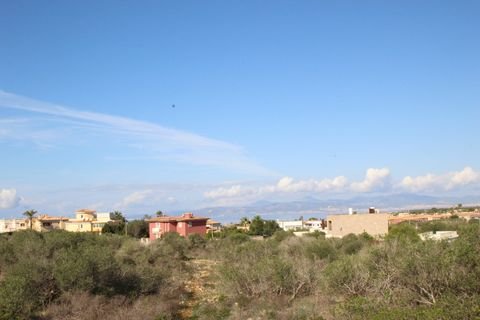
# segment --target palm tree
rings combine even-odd
[[[242,217],[240,220],[240,224],[245,227],[247,224],[250,224],[250,220],[246,217]]]
[[[32,231],[33,227],[33,218],[36,213],[37,215],[37,211],[32,209],[30,210],[28,210],[23,213],[24,216],[28,217],[30,225],[30,228]]]
[[[121,211],[114,211],[110,213],[112,217],[112,220],[124,222],[126,222],[126,219]]]
[[[251,221],[246,217],[242,217],[240,220],[240,224],[242,228],[243,231],[248,231],[249,229],[249,225],[250,227]]]

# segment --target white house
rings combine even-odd
[[[307,220],[309,221],[304,221],[304,228],[307,228],[310,232],[319,231],[323,231],[322,220]]]
[[[278,220],[276,221],[280,228],[286,231],[291,231],[299,230],[304,228],[304,222],[301,220],[294,220],[286,221]]]

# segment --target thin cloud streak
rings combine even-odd
[[[98,132],[105,132],[117,136],[121,136],[125,139],[128,146],[136,146],[157,154],[159,158],[197,165],[218,166],[239,171],[263,175],[274,175],[269,170],[251,160],[241,146],[180,130],[164,127],[150,122],[137,120],[124,117],[72,109],[67,107],[39,101],[0,90],[0,107],[50,116],[53,118],[45,121],[56,121],[70,124],[69,130],[86,130]],[[9,123],[18,124],[20,119],[8,119]],[[28,126],[28,120],[22,119],[21,123]]]

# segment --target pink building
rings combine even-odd
[[[185,213],[179,217],[160,217],[154,218],[147,220],[149,223],[149,228],[150,240],[160,239],[165,233],[170,232],[175,232],[179,233],[182,237],[187,237],[191,234],[199,234],[203,236],[206,234],[206,225],[208,218],[200,217],[196,217],[191,213]]]

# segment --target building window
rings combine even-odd
[[[193,226],[192,222],[188,222],[188,227],[192,227]]]
[[[328,230],[330,230],[331,232],[332,228],[332,221],[328,221]]]

